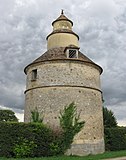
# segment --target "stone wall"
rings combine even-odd
[[[38,64],[32,67],[33,66],[29,67],[29,68],[27,72],[27,82],[26,89],[29,89],[33,87],[48,86],[63,85],[63,86],[67,85],[71,86],[90,87],[100,90],[100,79],[99,70],[95,68],[93,67],[95,66],[85,64],[85,62],[80,62],[82,63],[70,61],[57,61],[55,62],[41,62],[41,64]],[[31,81],[32,79],[32,70],[35,70],[33,69],[37,69],[37,80],[35,81]]]
[[[51,126],[52,128],[57,129],[59,126],[59,118],[58,120],[60,110],[63,110],[64,106],[69,104],[74,101],[77,106],[77,110],[80,115],[81,120],[85,120],[85,125],[81,132],[75,137],[71,150],[68,151],[68,154],[76,154],[83,155],[91,153],[95,154],[104,152],[103,128],[102,102],[100,87],[100,77],[98,69],[97,69],[91,65],[88,65],[84,63],[69,62],[63,61],[57,61],[51,63],[47,62],[32,66],[27,69],[27,82],[25,108],[25,123],[30,121],[31,110],[33,110],[36,106],[41,114],[44,115],[44,122]],[[31,81],[31,73],[33,69],[37,69],[37,78],[35,81]]]

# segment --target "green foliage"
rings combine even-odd
[[[22,123],[15,123],[11,122],[2,123],[1,121],[0,126],[0,157],[8,157],[21,156],[25,157],[29,156],[30,157],[45,156],[49,156],[50,155],[50,151],[49,147],[53,140],[52,134],[53,134],[51,130],[44,125],[40,123],[28,123],[30,124]],[[34,146],[32,149],[32,145]],[[18,141],[21,140],[23,141]]]
[[[53,155],[57,155],[64,154],[66,150],[70,148],[71,144],[73,141],[75,135],[82,129],[84,125],[84,121],[79,122],[80,118],[80,116],[81,115],[77,114],[77,110],[75,105],[76,104],[72,103],[69,105],[64,107],[64,110],[60,112],[59,121],[60,119],[60,129],[58,130],[53,131],[53,141],[50,145],[51,154]]]
[[[60,113],[60,118],[59,116],[60,124],[61,128],[58,130],[52,130],[44,125],[42,122],[42,119],[40,119],[38,111],[36,110],[31,113],[32,115],[32,123],[27,123],[1,122],[0,125],[0,157],[17,157],[21,158],[30,157],[38,157],[56,155],[63,154],[70,146],[73,141],[74,136],[81,130],[84,125],[84,121],[79,121],[80,117],[81,116],[77,114],[76,107],[74,103],[69,104],[71,105],[65,107],[63,111],[63,112]]]
[[[8,122],[6,121],[14,122],[18,122],[18,121],[17,117],[16,117],[14,112],[11,110],[0,110],[0,121],[3,122]]]
[[[56,155],[62,154],[63,152],[61,147],[61,143],[59,142],[62,142],[57,139],[53,140],[53,141],[50,145],[50,149],[51,155],[55,156]]]
[[[40,123],[44,122],[43,121],[43,118],[40,118],[40,113],[39,113],[37,108],[34,109],[36,110],[31,111],[31,121],[37,123],[35,122]]]
[[[84,125],[84,121],[79,122],[80,118],[80,114],[77,115],[77,109],[75,104],[73,103],[72,102],[69,106],[65,106],[63,112],[60,112],[60,118],[59,116],[60,121],[60,125],[62,128],[64,132],[72,131],[72,134],[75,135],[82,129]]]
[[[69,147],[70,149],[71,144],[73,141],[75,135],[81,131],[81,129],[84,127],[84,123],[86,122],[82,121],[80,123],[79,119],[80,121],[80,114],[77,115],[77,111],[76,106],[74,103],[72,103],[69,105],[64,107],[64,108],[63,112],[60,112],[60,118],[59,116],[60,121],[60,125],[63,131],[63,133],[61,137],[62,143],[62,151],[65,152]]]
[[[33,142],[35,141],[30,141],[25,138],[20,137],[16,143],[14,147],[14,153],[16,158],[23,158],[28,157],[32,155],[33,155],[33,149],[38,146]]]
[[[117,121],[115,117],[113,112],[110,110],[109,110],[105,107],[103,107],[103,117],[104,127],[106,128],[117,127]]]
[[[122,150],[126,150],[126,128],[124,127],[118,127],[114,128],[105,128],[105,132],[104,130],[105,136],[105,146],[106,150],[114,151],[119,150],[117,151]]]
[[[73,103],[72,102],[69,106],[65,106],[63,112],[60,112],[60,118],[59,116],[60,122],[60,124],[64,132],[67,132],[68,130],[72,130],[73,134],[75,134],[79,132],[84,125],[84,121],[80,122],[79,123],[80,115],[79,113],[77,116],[77,112],[76,105]]]
[[[126,128],[122,127],[122,128],[117,126],[117,121],[115,117],[113,112],[110,110],[109,110],[105,107],[103,107],[103,112],[104,128],[105,128],[104,131],[105,137],[104,135],[105,139],[105,149],[110,151],[125,150],[126,148]]]

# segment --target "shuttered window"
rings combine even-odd
[[[78,58],[78,51],[74,49],[69,49],[69,58]]]

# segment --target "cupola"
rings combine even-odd
[[[57,19],[52,22],[53,29],[52,33],[49,34],[46,39],[47,39],[47,49],[50,49],[60,47],[66,47],[70,45],[73,45],[79,47],[79,41],[78,43],[79,37],[76,33],[75,34],[72,30],[73,22],[65,16],[63,11],[62,9],[61,14]]]

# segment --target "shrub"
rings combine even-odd
[[[115,128],[105,128],[105,146],[106,150],[112,151],[121,150],[126,150],[126,128],[124,127],[117,127]]]
[[[62,154],[68,149],[73,141],[74,136],[81,130],[84,125],[84,121],[79,122],[80,116],[76,114],[78,113],[76,111],[76,107],[74,103],[69,104],[71,105],[65,107],[63,111],[63,112],[60,113],[59,121],[60,119],[60,129],[56,131],[57,130],[54,131],[42,123],[41,122],[40,124],[41,120],[39,117],[39,113],[37,111],[33,111],[32,114],[34,123],[27,123],[1,122],[0,125],[0,157],[19,157],[23,158],[28,157],[38,157],[55,155]]]
[[[35,141],[30,141],[25,138],[22,137],[20,138],[19,139],[16,143],[14,147],[14,154],[16,158],[21,158],[28,157],[32,155],[33,155],[33,149],[38,146],[33,142]]]
[[[49,146],[53,139],[52,138],[52,131],[44,125],[39,123],[28,123],[30,124],[22,123],[15,123],[3,122],[5,123],[0,123],[0,157],[19,157],[17,156],[21,157],[21,156],[25,157],[30,156],[28,157],[41,156],[46,156],[50,155],[50,153]],[[25,152],[23,155],[23,150],[25,150]],[[22,143],[21,140],[21,139],[23,139]],[[34,147],[31,146],[33,145]]]
[[[65,106],[63,112],[60,112],[60,118],[59,116],[60,121],[60,125],[63,131],[62,141],[62,145],[63,151],[65,151],[70,148],[71,144],[73,141],[75,135],[80,132],[83,127],[85,122],[83,121],[79,122],[80,118],[80,114],[77,115],[77,109],[75,104],[73,103],[72,102],[69,106]]]
[[[64,107],[64,109],[61,113],[60,111],[60,117],[59,117],[61,130],[62,131],[54,140],[52,144],[51,142],[51,150],[54,155],[59,154],[63,154],[66,150],[70,148],[71,144],[73,141],[75,135],[80,132],[84,125],[84,121],[78,121],[80,120],[80,116],[79,114],[77,115],[76,105],[73,103],[72,103],[69,105]]]

